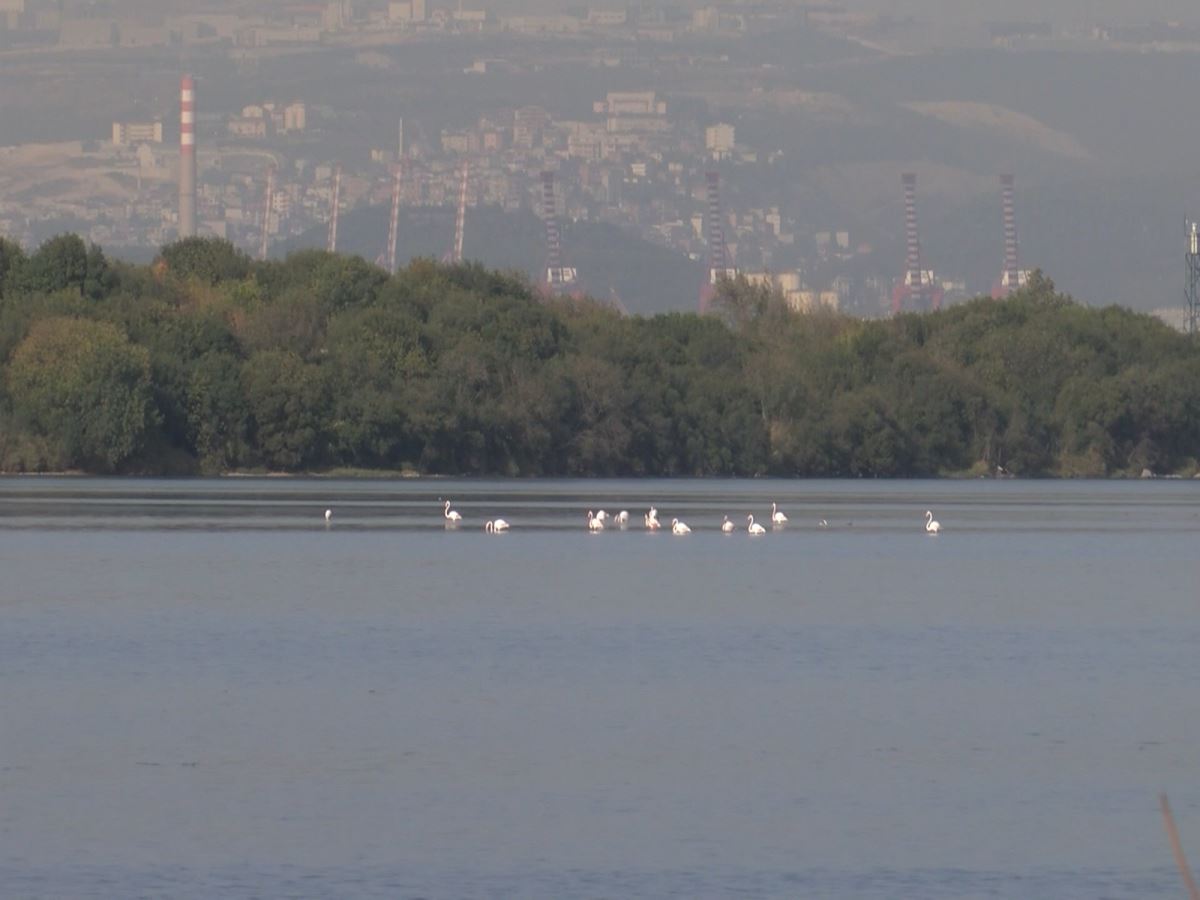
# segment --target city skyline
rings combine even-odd
[[[141,258],[189,229],[171,195],[179,196],[179,77],[194,72],[198,91],[197,233],[226,237],[253,253],[327,244],[335,170],[340,167],[341,250],[387,259],[393,164],[403,157],[398,257],[451,254],[464,231],[467,257],[536,274],[546,266],[544,239],[505,244],[489,230],[495,216],[543,218],[540,172],[555,169],[564,253],[582,255],[581,287],[597,295],[620,294],[635,312],[690,307],[710,268],[705,172],[722,172],[723,217],[731,269],[773,278],[802,305],[834,305],[860,315],[885,315],[908,272],[901,173],[920,174],[923,255],[949,302],[991,290],[1008,263],[996,177],[1015,173],[1023,259],[1093,301],[1170,308],[1181,274],[1160,262],[1178,254],[1180,209],[1155,211],[1187,163],[1186,140],[1138,141],[1085,114],[1073,97],[1095,94],[1151,134],[1184,138],[1192,126],[1144,98],[1196,66],[1200,36],[1186,21],[1149,20],[1157,6],[1124,31],[1102,3],[1063,3],[1042,19],[1019,20],[1020,6],[998,23],[987,4],[953,16],[941,3],[858,2],[807,9],[788,3],[564,7],[560,4],[417,4],[402,2],[221,4],[133,20],[134,2],[89,8],[88,18],[11,0],[0,63],[12,88],[1,90],[0,230],[30,246],[68,227],[115,253]],[[1063,228],[1074,208],[1095,207],[1100,183],[1154,220],[1091,222],[1101,230],[1089,244]],[[1114,241],[1144,242],[1145,263],[1112,271]],[[612,252],[640,255],[654,261],[611,284]],[[959,45],[927,47],[943,25]],[[1121,73],[1135,64],[1150,77],[1144,88]],[[41,69],[58,73],[46,84],[30,80]],[[622,247],[597,254],[597,238]],[[536,230],[511,223],[498,234]],[[424,228],[408,220],[428,209]],[[269,211],[265,182],[274,168]],[[383,226],[366,225],[381,208]],[[1068,73],[1090,75],[1072,86]]]

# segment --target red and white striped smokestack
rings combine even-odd
[[[1000,176],[1002,192],[1003,217],[1005,250],[1005,270],[1007,281],[1007,291],[1011,293],[1020,287],[1019,280],[1018,248],[1015,214],[1014,191],[1014,176],[1010,174]]]
[[[195,95],[194,82],[191,75],[183,75],[181,81],[181,107],[179,198],[179,219],[178,234],[181,239],[196,236],[196,188],[197,174],[195,132]]]
[[[915,173],[903,173],[902,180],[904,191],[906,247],[906,263],[910,295],[918,296],[922,293],[923,281],[915,194],[917,177]]]

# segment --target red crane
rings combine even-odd
[[[460,189],[455,224],[454,242],[448,259],[455,264],[460,264],[463,260],[465,225],[469,175],[469,161],[464,161],[462,167]]]
[[[707,209],[706,223],[708,252],[708,277],[701,289],[699,305],[699,310],[702,315],[709,312],[716,293],[716,288],[721,278],[736,279],[738,272],[736,268],[729,265],[724,233],[719,192],[719,173],[710,170],[706,175]]]
[[[1018,258],[1018,244],[1015,214],[1015,177],[1010,174],[1000,175],[1004,234],[1004,266],[1002,274],[993,285],[991,296],[995,299],[1001,299],[1024,286],[1028,281],[1029,272],[1019,269]]]
[[[272,165],[268,168],[262,215],[259,254],[259,260],[267,260],[269,246],[270,225],[274,196],[275,166]]]
[[[906,269],[904,277],[894,288],[892,298],[892,312],[939,309],[945,294],[932,269],[923,269],[916,211],[916,174],[904,173],[902,177],[905,201]]]
[[[336,253],[337,247],[340,201],[340,191],[342,175],[342,167],[339,162],[334,168],[331,202],[331,209],[327,248],[330,253]]]
[[[554,173],[548,170],[541,172],[543,217],[546,231],[547,253],[545,287],[552,292],[569,292],[579,279],[576,268],[563,265],[560,233],[557,215],[557,208],[554,190]]]
[[[396,262],[398,232],[402,182],[402,167],[400,163],[396,163],[392,169],[392,196],[387,243],[386,249],[385,266],[389,274],[395,274],[397,269]]]

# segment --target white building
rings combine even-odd
[[[387,6],[387,16],[389,21],[394,23],[421,22],[425,21],[426,15],[426,7],[425,0],[391,0]]]
[[[145,143],[156,143],[161,144],[163,140],[163,126],[161,121],[146,123],[124,122],[112,122],[112,143],[117,146],[127,146]]]
[[[658,99],[654,91],[641,91],[639,92],[609,92],[604,101],[597,101],[593,106],[593,112],[610,116],[666,116],[666,102]]]
[[[588,7],[586,20],[589,25],[604,27],[614,27],[626,25],[628,18],[627,10],[621,8],[608,9]]]
[[[735,146],[735,128],[732,124],[720,123],[705,128],[705,148],[714,159],[725,159],[731,155]]]
[[[25,11],[25,0],[0,0],[0,22],[4,23],[8,28],[15,29],[20,25],[20,18]]]
[[[283,115],[283,129],[285,132],[302,131],[306,129],[306,105],[300,101],[289,105],[284,108]]]
[[[322,10],[321,25],[325,31],[338,31],[349,25],[353,18],[353,5],[351,0],[330,0]]]
[[[582,24],[579,18],[568,15],[526,15],[505,18],[501,19],[501,26],[506,30],[520,33],[533,34],[569,34],[578,33]]]

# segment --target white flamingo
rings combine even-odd
[[[448,524],[456,524],[462,521],[462,516],[455,510],[451,510],[451,501],[447,499],[445,502],[444,513],[444,518],[447,520]]]
[[[788,523],[788,518],[782,511],[777,508],[777,504],[773,501],[772,506],[772,513],[771,520],[774,525],[782,525]]]
[[[726,515],[722,524],[721,529],[723,533],[728,534],[732,533],[734,530],[734,526],[727,515]]]
[[[587,514],[587,523],[588,527],[591,532],[598,532],[604,530],[604,525],[603,521],[599,516],[595,515],[589,510]]]
[[[676,535],[684,535],[692,533],[690,527],[685,523],[677,519],[672,519],[672,533]]]
[[[605,510],[601,509],[596,513],[595,518],[603,524],[609,517]]]
[[[332,509],[326,509],[324,513],[324,517],[326,524],[330,523],[332,516]]]
[[[657,530],[661,527],[657,515],[657,509],[652,507],[644,516],[645,527],[649,530]]]
[[[614,518],[616,523],[623,528],[627,526],[630,518],[629,514],[627,510],[621,510]]]
[[[940,533],[941,527],[940,523],[933,518],[933,514],[931,511],[927,510],[925,514],[926,519],[925,530],[928,534],[936,534]]]
[[[752,514],[747,516],[748,522],[748,526],[747,530],[750,535],[762,535],[766,533],[765,527],[760,524],[754,522],[754,518]]]
[[[490,520],[485,523],[484,530],[488,533],[502,533],[507,531],[510,526],[505,520],[499,518],[494,520]]]

